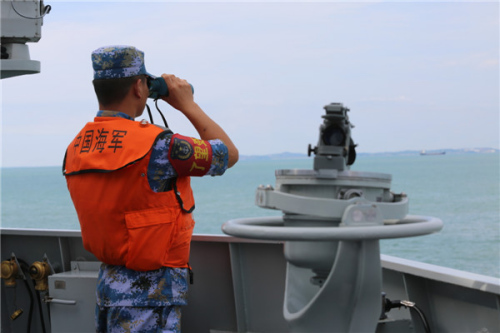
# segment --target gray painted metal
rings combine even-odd
[[[382,236],[393,237],[407,237],[439,231],[442,227],[442,221],[434,218],[411,216],[400,225],[384,226],[380,212],[372,204],[355,204],[347,207],[339,226],[323,227],[304,227],[308,222],[301,223],[301,227],[286,227],[284,217],[242,219],[229,221],[222,228],[225,233],[235,236],[249,238],[286,240],[284,252],[287,263],[286,285],[283,312],[292,332],[352,332],[375,331],[381,312],[382,273],[381,275],[378,239]],[[368,224],[357,225],[356,215],[351,215],[352,211],[374,217]],[[319,275],[307,279],[301,270],[305,268],[311,269]],[[309,281],[319,280],[320,288],[311,288]],[[377,232],[371,233],[377,227]]]
[[[375,332],[381,312],[381,298],[382,278],[380,264],[378,240],[360,242],[340,242],[336,257],[325,281],[315,288],[305,288],[311,279],[304,279],[301,274],[296,273],[297,267],[289,261],[287,265],[287,277],[284,306],[284,316],[290,326],[290,332]]]
[[[42,14],[43,6],[43,1],[35,0],[28,1],[12,0],[0,0],[0,13],[1,17],[0,22],[1,41],[2,47],[5,47],[9,58],[0,60],[1,73],[0,78],[6,78],[28,74],[35,74],[40,72],[40,62],[35,60],[30,59],[29,47],[24,43],[29,42],[38,42],[41,37],[41,29],[43,22]]]
[[[289,332],[284,316],[283,312],[287,263],[283,254],[284,249],[283,242],[250,240],[220,235],[195,235],[192,242],[190,262],[195,272],[194,284],[190,286],[188,306],[183,309],[182,327],[184,332]],[[394,257],[382,255],[382,289],[392,301],[397,299],[414,301],[426,313],[432,332],[498,332],[500,327],[500,279]],[[0,229],[1,239],[1,253],[8,256],[12,252],[29,264],[42,258],[47,254],[57,274],[70,274],[75,261],[80,265],[79,271],[84,271],[82,264],[94,265],[95,257],[83,249],[79,231],[20,229]],[[29,298],[24,285],[20,280],[16,288],[18,305],[26,311],[14,322],[9,317],[13,309],[13,289],[8,289],[2,284],[2,332],[26,332],[26,321],[28,316]],[[423,332],[419,319],[406,309],[388,312],[388,318],[378,323],[377,332]],[[31,332],[42,332],[38,306],[35,301],[33,312],[33,323]],[[306,280],[313,275],[310,269],[300,269]],[[73,311],[70,305],[58,305],[63,309]],[[95,308],[87,301],[89,312]],[[88,318],[79,317],[81,321],[88,322]],[[86,324],[79,321],[74,326]],[[48,326],[48,316],[44,320]],[[93,290],[89,296],[95,295]]]
[[[347,115],[349,110],[340,103],[332,103],[324,107],[326,112],[323,123],[320,127],[318,145],[313,149],[309,146],[309,153],[315,152],[313,170],[276,170],[276,188],[261,185],[257,188],[255,202],[259,207],[281,210],[283,217],[234,219],[225,223],[221,229],[228,235],[246,238],[284,241],[284,256],[287,261],[286,285],[283,312],[291,332],[374,332],[386,304],[382,297],[382,276],[380,264],[379,239],[409,237],[437,232],[442,229],[442,221],[434,217],[407,216],[409,203],[405,193],[395,194],[390,191],[391,175],[368,172],[351,172],[348,167],[355,161],[355,145],[351,137],[352,126]],[[315,275],[307,279],[300,273],[300,269],[310,269]],[[418,310],[411,301],[399,304]],[[316,288],[309,288],[312,283]]]
[[[71,270],[66,272],[59,273],[49,276],[51,327],[51,332],[55,333],[82,332],[90,332],[95,331],[94,317],[96,300],[95,292],[98,270],[101,262],[85,262],[71,262]]]
[[[442,229],[443,224],[441,220],[434,217],[410,215],[403,219],[395,222],[391,222],[382,226],[363,226],[325,227],[304,228],[294,227],[284,227],[284,218],[280,216],[235,219],[227,222],[223,225],[222,230],[228,234],[237,237],[268,240],[316,240],[320,241],[333,240],[364,240],[409,237],[423,235],[436,232]]]
[[[1,16],[1,36],[3,42],[12,43],[38,42],[41,37],[41,27],[43,23],[43,18],[42,18],[40,1],[38,0],[25,1],[17,0],[0,0]]]
[[[342,216],[346,208],[351,205],[370,202],[371,201],[359,197],[348,200],[342,200],[318,197],[296,195],[273,190],[272,188],[263,188],[261,187],[257,189],[256,200],[257,205],[264,208],[279,209],[287,213],[307,215],[328,218]],[[404,197],[401,201],[392,203],[382,202],[376,202],[377,207],[386,213],[387,219],[402,219],[408,214],[408,199]]]

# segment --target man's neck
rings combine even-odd
[[[99,110],[104,110],[120,112],[124,113],[128,115],[132,118],[135,119],[136,117],[136,113],[135,109],[131,108],[130,105],[123,105],[126,103],[120,103],[122,104],[107,105],[105,106],[101,104],[99,104]]]

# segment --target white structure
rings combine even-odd
[[[1,79],[28,74],[35,74],[40,72],[40,62],[35,60],[30,59],[29,49],[26,42],[38,42],[41,37],[41,27],[43,24],[43,17],[50,12],[51,6],[44,6],[43,1],[35,0],[29,1],[13,0],[9,1],[5,0],[0,0],[1,26],[1,58],[0,62],[1,74]]]

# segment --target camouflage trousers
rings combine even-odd
[[[96,332],[101,333],[127,333],[131,332],[144,333],[180,333],[181,306],[151,307],[120,307],[122,306],[106,307],[96,305],[96,314],[95,318],[96,322]]]

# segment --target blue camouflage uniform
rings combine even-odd
[[[96,332],[180,332],[180,307],[187,304],[188,276],[188,269],[165,267],[157,270],[144,272],[134,271],[122,266],[114,266],[103,263],[100,269],[97,283]],[[144,53],[134,47],[122,46],[113,46],[98,49],[92,53],[92,60],[94,71],[94,79],[120,78],[141,75],[153,76],[146,71],[144,63]],[[151,189],[156,192],[168,191],[172,189],[170,184],[177,176],[177,172],[170,162],[170,154],[169,149],[172,133],[165,130],[154,144],[148,168],[148,179]],[[222,175],[228,167],[228,149],[221,140],[210,140],[206,142],[212,146],[212,164],[206,175]],[[101,110],[97,113],[97,117],[121,117],[133,121],[134,119],[126,114],[115,111]]]

